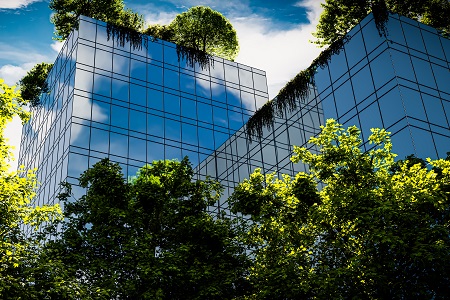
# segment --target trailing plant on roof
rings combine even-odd
[[[377,29],[380,35],[386,37],[387,35],[387,30],[386,25],[388,21],[389,17],[389,12],[385,1],[383,0],[377,0],[372,2],[371,7],[374,18],[374,21]]]
[[[343,37],[335,42],[322,52],[320,54],[311,64],[308,68],[300,72],[282,88],[274,99],[269,101],[259,109],[251,116],[246,125],[247,136],[250,142],[252,141],[255,136],[261,139],[263,131],[263,128],[273,129],[273,124],[276,116],[283,117],[286,112],[291,112],[298,108],[299,103],[305,103],[310,95],[311,87],[315,84],[314,75],[319,67],[323,69],[327,66],[334,54],[339,54],[344,47],[344,45],[351,39],[348,37]]]
[[[122,26],[111,24],[108,23],[106,28],[107,32],[107,36],[108,40],[110,39],[115,40],[120,47],[124,47],[126,43],[130,43],[133,50],[142,50],[143,40],[145,45],[147,39],[143,39],[143,35],[142,33],[130,28]]]

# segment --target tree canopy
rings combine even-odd
[[[329,45],[341,38],[352,28],[356,25],[373,10],[373,7],[380,4],[386,7],[388,10],[418,21],[431,26],[448,34],[450,33],[450,2],[447,0],[363,0],[356,1],[352,0],[326,0],[322,5],[324,9],[322,13],[314,36],[318,39],[314,42],[322,46]]]
[[[4,136],[4,130],[7,123],[11,121],[14,116],[19,116],[23,122],[28,121],[29,113],[23,108],[26,103],[15,88],[7,85],[0,78],[0,217],[0,298],[5,299],[13,298],[34,299],[40,292],[33,283],[36,271],[33,267],[38,259],[38,251],[42,245],[43,237],[38,233],[44,223],[53,221],[61,216],[59,205],[34,206],[32,202],[37,184],[35,174],[31,171],[26,173],[21,169],[18,173],[9,171],[9,162],[12,158],[10,148]],[[24,233],[23,228],[28,228],[28,235]],[[52,282],[56,287],[59,283]]]
[[[109,23],[134,30],[139,31],[143,30],[144,22],[143,17],[129,9],[126,9],[123,0],[51,0],[49,7],[55,12],[50,19],[54,25],[56,30],[55,34],[57,40],[65,40],[69,35],[73,28],[78,28],[78,24],[80,15],[83,15]]]
[[[53,256],[60,257],[72,276],[82,283],[82,290],[89,291],[91,296],[98,294],[107,299],[116,298],[141,299],[228,299],[242,294],[246,286],[245,275],[247,258],[243,247],[236,242],[237,231],[232,227],[232,220],[224,217],[214,217],[206,212],[207,206],[212,205],[219,199],[221,189],[218,183],[210,180],[193,180],[194,173],[187,159],[180,161],[157,161],[140,169],[136,177],[129,182],[124,179],[119,165],[104,159],[82,174],[80,178],[80,185],[87,189],[86,195],[74,201],[70,196],[70,191],[60,196],[65,204],[65,220],[60,231],[55,232],[56,239],[49,244],[47,250]]]
[[[230,200],[233,213],[241,212],[251,217],[246,243],[254,247],[254,264],[250,270],[249,280],[255,287],[254,299],[419,299],[445,299],[450,293],[450,160],[427,160],[427,165],[413,157],[403,163],[395,163],[389,135],[385,130],[373,129],[369,140],[375,147],[365,153],[361,149],[360,131],[354,126],[345,130],[333,120],[328,120],[320,135],[309,140],[319,150],[314,153],[305,148],[295,147],[292,160],[297,163],[301,161],[309,166],[310,174],[300,172],[293,179],[286,175],[279,179],[272,174],[264,175],[258,170],[237,187]]]
[[[42,93],[47,93],[49,90],[46,81],[48,74],[53,66],[53,64],[45,63],[44,62],[34,66],[19,82],[21,97],[31,105],[32,107],[40,105],[40,97]]]

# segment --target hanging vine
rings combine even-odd
[[[195,64],[197,63],[202,69],[203,70],[207,69],[208,70],[212,67],[214,66],[214,61],[213,56],[203,51],[192,48],[179,45],[178,44],[176,48],[177,52],[178,58],[179,61],[184,60],[187,62],[189,67],[194,68]]]
[[[107,39],[117,40],[115,41],[122,47],[126,46],[124,45],[129,42],[133,50],[142,50],[143,38],[144,34],[140,32],[130,28],[122,26],[112,24],[108,23],[106,28],[107,32]],[[148,39],[143,39],[146,41]]]
[[[274,99],[269,101],[259,109],[250,118],[246,124],[246,128],[247,136],[250,142],[252,141],[254,136],[261,138],[264,127],[271,129],[273,129],[275,117],[283,117],[286,111],[291,112],[297,109],[299,103],[305,103],[310,95],[311,88],[315,83],[314,76],[318,68],[325,68],[329,63],[333,54],[339,54],[344,47],[344,45],[351,39],[346,36],[332,44],[326,49],[322,51],[318,57],[314,60],[308,68],[300,72],[282,88]]]
[[[386,25],[388,21],[389,17],[389,11],[386,4],[385,0],[376,0],[371,3],[371,9],[373,14],[376,27],[379,33],[380,37],[382,36],[386,37],[387,35],[387,29]]]

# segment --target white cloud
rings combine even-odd
[[[272,99],[284,85],[300,71],[304,69],[310,65],[313,59],[317,57],[321,50],[316,45],[308,42],[314,38],[311,33],[314,32],[322,9],[320,5],[320,1],[312,0],[298,2],[295,6],[302,6],[306,8],[309,23],[299,25],[295,28],[289,30],[273,29],[270,21],[266,19],[256,15],[244,18],[231,18],[231,22],[236,29],[239,38],[240,48],[240,53],[235,61],[266,71],[269,93],[269,97]]]
[[[41,0],[0,0],[0,8],[9,9],[15,9],[28,6],[28,5],[33,3],[43,1]]]
[[[19,80],[23,77],[32,66],[28,65],[30,64],[26,64],[19,66],[14,66],[9,64],[1,67],[0,68],[0,78],[4,79],[6,84],[11,85],[16,85]]]
[[[64,45],[64,42],[62,41],[56,41],[51,44],[51,48],[55,51],[57,52],[55,53],[59,53]]]
[[[8,139],[7,143],[13,146],[12,152],[13,154],[14,160],[10,161],[10,166],[9,171],[15,171],[17,170],[18,162],[17,160],[19,155],[21,136],[22,130],[22,126],[20,118],[16,116],[16,117],[13,118],[12,122],[8,123],[5,129],[4,135],[6,139]]]

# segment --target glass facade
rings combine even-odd
[[[211,68],[202,69],[198,64],[193,67],[178,57],[175,44],[144,36],[142,49],[134,49],[128,42],[123,46],[107,36],[106,23],[82,16],[79,29],[69,36],[49,75],[48,82],[51,92],[41,98],[42,105],[34,109],[31,121],[24,126],[19,163],[32,168],[38,168],[37,175],[40,186],[36,204],[53,202],[58,191],[58,183],[65,180],[73,184],[75,197],[81,196],[85,192],[76,185],[80,174],[105,156],[121,165],[125,176],[133,176],[140,167],[155,160],[164,159],[180,159],[187,155],[194,167],[204,160],[243,126],[259,105],[268,100],[265,72],[248,66],[215,57]],[[199,171],[211,172],[210,168]]]
[[[443,37],[433,28],[397,15],[391,15],[387,24],[388,37],[381,37],[370,14],[348,34],[351,38],[342,51],[332,57],[328,67],[318,70],[315,77],[316,86],[311,89],[310,97],[295,111],[277,119],[273,130],[266,130],[261,140],[249,142],[243,125],[259,106],[268,100],[265,72],[240,64],[215,57],[212,69],[205,70],[197,66],[193,68],[178,58],[174,44],[145,37],[143,49],[132,49],[128,43],[123,48],[107,37],[105,23],[83,17],[78,31],[72,33],[58,57],[48,79],[51,94],[42,96],[42,106],[34,110],[32,120],[24,127],[19,163],[31,168],[39,167],[37,175],[41,185],[38,195],[38,204],[54,200],[59,182],[65,180],[76,185],[79,174],[106,156],[122,165],[125,176],[133,176],[142,165],[160,159],[179,159],[188,155],[200,179],[207,175],[219,180],[226,189],[219,206],[210,208],[212,212],[227,209],[226,200],[235,186],[257,168],[267,172],[290,174],[306,170],[304,165],[290,163],[293,145],[306,146],[309,138],[318,134],[326,119],[333,118],[346,126],[356,125],[361,128],[363,141],[367,141],[371,128],[385,128],[392,133],[393,151],[403,158],[411,153],[419,157],[443,158],[450,149],[450,40]],[[75,196],[83,195],[84,191],[74,186]],[[369,145],[365,143],[362,147],[367,150]]]
[[[239,130],[236,134],[217,149],[212,156],[200,164],[199,168],[205,168],[217,161],[217,169],[210,168],[226,189],[220,208],[225,209],[227,196],[231,194],[233,187],[257,168],[261,168],[265,173],[272,172],[294,175],[297,171],[306,171],[307,166],[300,164],[293,164],[289,161],[294,145],[312,147],[306,143],[310,137],[318,134],[328,118],[334,118],[346,127],[355,125],[361,129],[364,150],[368,150],[370,146],[367,142],[371,128],[384,128],[391,132],[394,151],[401,160],[407,155],[414,154],[418,157],[445,158],[450,148],[450,40],[443,37],[433,28],[407,18],[392,14],[387,24],[388,37],[380,37],[371,13],[358,25],[348,33],[350,39],[341,52],[332,57],[328,67],[318,70],[315,76],[316,87],[312,88],[308,99],[284,119],[276,119],[273,131],[265,131],[261,141],[249,142],[246,138],[244,129]]]

